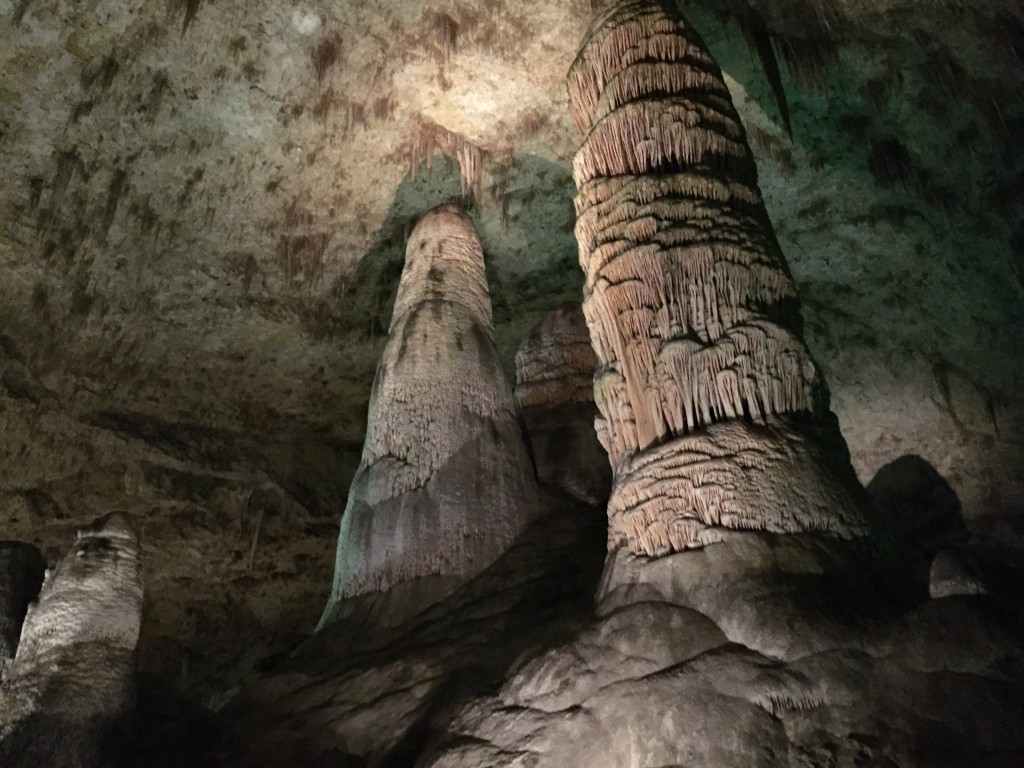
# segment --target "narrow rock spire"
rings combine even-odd
[[[321,626],[358,610],[353,598],[372,596],[378,603],[369,609],[378,623],[395,623],[427,607],[493,562],[538,514],[539,505],[534,471],[525,444],[512,390],[504,375],[493,340],[492,313],[480,241],[467,214],[447,204],[426,213],[411,233],[387,342],[379,364],[371,396],[363,456],[352,485],[341,525],[333,590]]]
[[[807,433],[822,432],[821,442],[841,442],[829,412],[827,388],[801,337],[796,292],[757,188],[757,170],[741,123],[719,69],[697,34],[667,2],[616,2],[599,10],[567,78],[572,112],[583,139],[573,163],[580,262],[586,274],[583,306],[600,365],[595,381],[595,399],[602,415],[595,424],[616,475],[610,507],[610,546],[628,543],[639,554],[662,555],[715,540],[717,527],[786,531],[823,529],[846,535],[860,530],[859,514],[829,474],[834,470],[846,482],[853,478],[843,444],[834,463]]]

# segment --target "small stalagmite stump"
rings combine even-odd
[[[126,740],[126,734],[135,699],[136,650],[141,624],[143,590],[139,535],[126,517],[116,514],[101,518],[79,533],[75,545],[47,576],[36,603],[29,606],[16,655],[0,693],[0,765],[9,768],[49,765],[92,767],[110,765]]]
[[[574,120],[584,138],[573,162],[580,261],[586,275],[583,306],[599,362],[594,388],[600,414],[596,426],[616,476],[609,509],[611,549],[626,544],[637,554],[659,556],[714,541],[716,529],[733,528],[786,532],[824,530],[844,537],[864,530],[855,479],[829,406],[826,386],[802,339],[796,291],[762,202],[754,159],[721,72],[697,34],[668,3],[619,2],[599,11],[570,70],[568,87]],[[808,440],[832,443],[826,450],[799,445]]]
[[[425,214],[410,235],[387,342],[377,369],[369,407],[367,433],[361,462],[353,481],[340,529],[333,592],[320,626],[357,614],[383,625],[398,623],[430,605],[491,564],[539,514],[538,492],[512,390],[504,375],[494,343],[492,312],[479,237],[466,213],[447,204]]]
[[[579,304],[567,304],[554,310],[530,331],[516,355],[516,398],[524,420],[539,478],[543,482],[592,505],[605,504],[610,491],[611,474],[606,453],[597,438],[593,425],[597,411],[594,401],[593,379],[598,363]]]
[[[0,675],[15,654],[19,640],[23,621],[29,604],[36,599],[43,581],[46,568],[46,560],[34,546],[23,542],[11,541],[1,541],[0,546]]]

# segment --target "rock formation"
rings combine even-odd
[[[23,626],[20,645],[0,694],[0,764],[8,768],[48,765],[86,767],[108,765],[125,745],[125,730],[133,708],[135,693],[135,651],[140,631],[143,596],[139,535],[124,516],[116,514],[101,518],[78,534],[77,542],[46,578],[37,602],[30,607]]]
[[[874,585],[880,558],[861,518],[862,503],[818,373],[800,339],[794,292],[754,186],[754,169],[717,67],[671,4],[625,2],[598,18],[575,68],[578,100],[597,114],[576,168],[583,178],[580,241],[588,278],[587,310],[597,345],[602,435],[617,475],[611,511],[612,539],[595,616],[590,580],[579,576],[603,558],[604,527],[594,514],[546,515],[487,570],[404,625],[383,633],[355,632],[344,622],[325,627],[266,679],[230,705],[237,765],[508,766],[543,768],[660,768],[671,766],[1019,765],[1024,761],[1023,647],[1006,615],[1020,616],[994,588],[985,596],[937,559],[936,599],[901,603]],[[390,368],[381,367],[372,417],[388,417],[378,400]]]
[[[610,473],[606,453],[596,438],[593,425],[597,413],[593,398],[593,377],[597,364],[584,318],[578,304],[566,304],[554,310],[530,331],[516,355],[516,399],[523,417],[533,453],[539,480],[558,488],[589,504],[604,506],[610,490]]]
[[[597,16],[568,77],[573,117],[584,138],[573,162],[580,261],[586,273],[584,308],[600,365],[595,381],[599,436],[615,470],[615,486],[609,506],[609,548],[625,544],[636,554],[663,555],[718,540],[723,528],[786,531],[824,530],[847,537],[863,530],[858,503],[848,490],[856,484],[828,406],[827,387],[801,338],[795,289],[758,192],[756,167],[721,72],[694,31],[658,3],[615,3]]]
[[[36,548],[23,542],[5,541],[0,543],[0,680],[8,661],[14,657],[18,645],[22,625],[29,603],[35,600],[43,581],[47,562]]]
[[[539,513],[534,471],[526,449],[512,391],[505,378],[494,346],[491,308],[480,241],[469,217],[455,206],[444,205],[425,214],[410,235],[387,342],[378,367],[371,396],[363,456],[352,485],[341,524],[333,590],[322,625],[353,609],[351,598],[387,592],[387,604],[371,608],[379,623],[392,623],[414,614],[493,562]]]

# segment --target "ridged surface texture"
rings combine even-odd
[[[600,365],[595,380],[595,399],[602,416],[596,425],[617,477],[610,507],[610,547],[626,541],[638,554],[658,555],[708,543],[716,526],[791,531],[823,529],[845,535],[859,532],[856,504],[807,479],[817,470],[774,454],[794,436],[785,421],[792,415],[815,423],[828,415],[828,392],[801,336],[796,291],[758,191],[756,166],[721,72],[695,31],[664,4],[626,1],[599,12],[570,71],[568,85],[574,119],[584,138],[573,162],[580,261],[586,275],[583,306]],[[755,474],[764,478],[763,494],[745,486]]]

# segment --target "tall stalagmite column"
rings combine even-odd
[[[388,338],[373,384],[362,460],[352,485],[341,525],[333,591],[321,625],[360,610],[353,599],[368,596],[377,605],[362,604],[376,623],[394,624],[428,606],[492,563],[539,513],[538,491],[512,391],[502,369],[493,340],[492,313],[480,241],[469,217],[457,208],[448,204],[426,213],[410,235]]]
[[[862,529],[858,502],[846,492],[854,480],[823,381],[802,339],[795,289],[759,194],[755,164],[720,70],[699,38],[668,2],[618,2],[598,13],[569,72],[568,85],[574,119],[584,139],[574,160],[579,253],[586,274],[584,310],[600,365],[595,381],[599,436],[609,454],[616,480],[609,506],[609,547],[625,544],[638,554],[661,555],[714,541],[722,527],[778,531],[825,530],[851,536]]]
[[[140,544],[137,533],[125,517],[114,514],[97,520],[93,525],[79,532],[75,545],[47,577],[36,603],[30,606],[23,625],[20,645],[0,693],[0,765],[10,768],[50,765],[96,766],[112,764],[117,749],[124,744],[135,697],[135,651],[140,632],[143,596]]]

